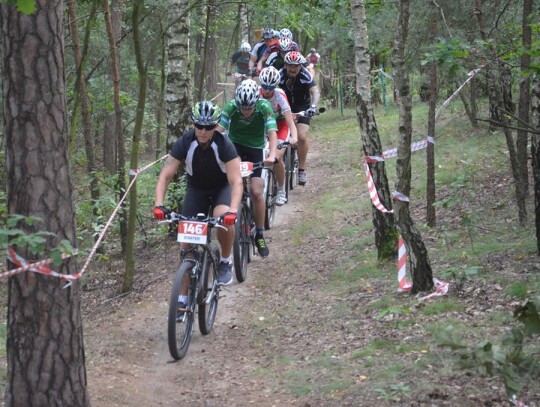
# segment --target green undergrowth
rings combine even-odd
[[[472,128],[465,118],[459,103],[455,102],[441,117],[436,130],[437,227],[429,228],[424,224],[426,177],[425,150],[413,152],[412,159],[411,215],[424,240],[429,254],[434,276],[449,282],[452,289],[449,295],[422,302],[406,293],[397,293],[397,261],[381,263],[377,259],[371,219],[371,204],[364,174],[361,141],[354,110],[329,111],[313,120],[311,137],[317,139],[324,181],[332,187],[313,197],[303,209],[306,214],[301,225],[291,231],[295,245],[330,240],[340,244],[326,245],[324,275],[309,274],[308,280],[317,284],[318,291],[281,303],[280,313],[298,315],[299,309],[304,313],[295,326],[308,326],[306,335],[311,336],[315,332],[327,333],[327,341],[305,350],[308,356],[286,355],[258,373],[266,377],[272,376],[290,393],[298,396],[315,393],[333,400],[351,394],[362,394],[363,400],[385,400],[389,403],[400,401],[405,406],[420,393],[428,391],[423,383],[433,381],[443,383],[445,379],[461,375],[464,368],[478,381],[478,392],[487,396],[492,386],[483,381],[496,372],[473,368],[482,356],[488,364],[489,349],[478,351],[468,367],[459,366],[460,355],[441,348],[440,338],[452,333],[464,340],[464,346],[473,348],[486,339],[499,344],[507,332],[519,325],[506,302],[516,304],[540,293],[540,274],[524,261],[534,256],[536,247],[532,220],[526,227],[518,227],[512,179],[503,135],[483,128]],[[397,109],[389,107],[375,112],[384,150],[398,146]],[[426,137],[427,105],[414,105],[413,118],[414,123],[413,142]],[[513,379],[537,392],[539,381],[516,371]],[[395,184],[395,159],[388,159],[385,164],[391,190]],[[296,254],[293,267],[300,267],[310,254]],[[279,319],[264,326],[279,335]],[[307,299],[328,305],[313,311]],[[491,304],[483,304],[483,291],[491,291]],[[531,358],[529,343],[525,343],[523,359]],[[497,375],[498,385],[502,386],[503,378]],[[449,383],[448,392],[455,392]]]

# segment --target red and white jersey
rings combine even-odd
[[[286,95],[282,89],[277,87],[274,90],[273,98],[267,99],[271,105],[277,120],[284,120],[283,113],[291,111],[291,108]],[[261,94],[262,97],[262,91]]]

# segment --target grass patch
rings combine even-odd
[[[456,300],[452,298],[445,299],[441,299],[441,301],[425,303],[427,304],[421,309],[421,313],[425,315],[430,316],[442,314],[450,312],[460,312],[464,311],[466,307],[465,304],[460,303]]]

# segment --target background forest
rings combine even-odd
[[[526,199],[532,189],[540,202],[540,173],[537,169],[539,105],[533,95],[539,96],[540,0],[458,0],[446,2],[432,0],[314,1],[298,2],[281,0],[252,2],[184,1],[67,0],[50,2],[47,7],[62,11],[63,61],[59,66],[65,79],[66,113],[69,142],[68,158],[74,191],[72,196],[76,221],[76,240],[68,239],[86,257],[98,237],[103,238],[92,260],[96,268],[111,258],[121,258],[124,269],[118,294],[132,291],[139,245],[155,241],[154,232],[144,226],[149,220],[158,165],[171,143],[191,125],[190,110],[194,101],[211,98],[222,104],[233,96],[232,80],[225,75],[227,61],[244,39],[254,46],[263,28],[290,29],[304,54],[315,47],[322,59],[316,76],[322,93],[321,105],[334,112],[337,123],[347,109],[358,109],[362,147],[366,156],[373,145],[367,144],[359,106],[367,101],[380,114],[399,102],[407,85],[396,67],[396,49],[403,45],[403,62],[410,85],[411,103],[440,107],[476,69],[480,69],[457,96],[465,112],[454,120],[467,121],[474,128],[488,126],[493,133],[504,132],[508,151],[504,164],[513,178],[515,190],[515,208],[520,226],[536,214],[527,213]],[[7,103],[12,88],[29,89],[43,77],[37,74],[23,83],[13,82],[8,63],[2,64],[4,110],[0,170],[0,214],[3,245],[10,239],[27,248],[28,257],[36,259],[57,255],[48,235],[40,233],[34,219],[6,216],[25,199],[10,197],[10,161],[17,149],[17,134],[10,132]],[[8,59],[13,28],[12,8],[32,16],[36,6],[32,0],[12,0],[2,3],[3,58]],[[368,76],[359,74],[358,21],[353,22],[351,6],[365,6],[369,53]],[[129,193],[111,227],[102,235],[113,212],[129,187]],[[427,205],[432,210],[453,205],[453,195]],[[176,205],[183,195],[181,182],[177,190],[169,192],[170,206]],[[7,303],[8,287],[0,285],[3,306]],[[404,3],[410,12],[407,28],[403,26]],[[435,213],[428,210],[426,223],[435,222]],[[397,146],[403,139],[387,139],[388,145]],[[70,252],[70,245],[62,240],[61,252]],[[0,322],[0,335],[12,327]],[[435,109],[429,117],[435,130]],[[145,169],[135,178],[132,169]],[[36,48],[45,53],[45,43]],[[69,372],[72,378],[81,372]]]

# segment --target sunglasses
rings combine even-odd
[[[197,129],[202,130],[209,130],[207,131],[213,130],[216,126],[215,124],[207,125],[203,125],[196,123],[194,123],[194,125]]]
[[[273,90],[277,87],[273,86],[270,86],[261,84],[261,88],[264,90]]]

